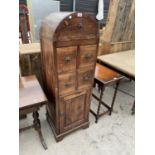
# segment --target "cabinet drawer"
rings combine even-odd
[[[92,81],[94,77],[94,69],[90,69],[88,70],[82,70],[78,71],[78,89],[90,87],[92,85]]]
[[[95,26],[95,25],[90,24],[91,21],[89,20],[85,20],[79,17],[75,17],[77,18],[72,18],[72,20],[68,19],[65,20],[63,24],[63,28],[59,31],[61,31],[58,37],[58,40],[61,41],[72,41],[84,39],[96,39],[97,35],[97,30]]]
[[[66,74],[62,74],[58,76],[59,82],[59,94],[61,95],[72,92],[73,91],[75,91],[75,81],[76,77],[75,79],[75,73],[68,73]]]
[[[72,46],[74,47],[69,47],[57,48],[57,61],[58,73],[64,72],[67,71],[72,71],[76,69],[76,59],[77,51],[77,47]]]
[[[81,68],[89,65],[93,66],[95,64],[96,60],[96,50],[97,46],[95,45],[89,45],[85,46],[80,46],[80,56],[79,67]]]

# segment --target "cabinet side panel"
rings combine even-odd
[[[43,77],[44,89],[47,95],[49,101],[47,106],[49,107],[47,109],[50,114],[49,115],[51,118],[54,124],[56,124],[56,89],[56,81],[57,83],[55,76],[54,60],[53,51],[53,46],[51,40],[42,37],[41,40],[41,48],[42,52],[41,53],[42,67]]]

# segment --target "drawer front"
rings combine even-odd
[[[72,18],[72,20],[68,19],[65,20],[63,24],[63,27],[58,31],[60,32],[58,37],[58,41],[72,41],[84,39],[96,39],[97,37],[98,30],[96,28],[96,24],[91,22],[91,21],[84,18],[80,18],[79,17],[75,18]]]
[[[60,107],[59,111],[60,119],[60,131],[63,132],[73,128],[83,123],[88,119],[89,107],[88,108],[89,104],[88,101],[89,93],[85,91],[77,93],[70,95],[60,99]]]
[[[94,69],[92,68],[93,69],[86,70],[82,70],[78,71],[78,89],[86,88],[91,86],[92,85],[92,81],[94,77]]]
[[[57,61],[58,73],[60,73],[68,71],[74,71],[76,68],[76,61],[77,51],[77,47],[73,47],[75,46],[71,47],[67,47],[61,48],[57,48]]]
[[[85,46],[80,46],[80,56],[79,60],[80,58],[79,65],[80,68],[85,67],[89,65],[93,66],[94,65],[96,61],[96,57],[97,53],[96,51],[97,49],[97,45],[89,45]]]
[[[69,73],[65,74],[62,74],[58,76],[59,84],[59,94],[62,95],[75,91],[75,78],[76,80],[75,75],[77,74],[73,73]]]

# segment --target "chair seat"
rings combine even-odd
[[[103,83],[103,84],[107,84],[117,80],[119,80],[123,78],[123,76],[116,72],[98,63],[96,63],[95,74],[95,79]]]

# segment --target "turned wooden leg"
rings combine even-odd
[[[35,130],[38,131],[39,136],[42,144],[45,150],[47,149],[47,146],[44,140],[41,130],[41,126],[39,118],[39,114],[38,111],[36,111],[34,112],[33,113],[34,122],[33,120]]]
[[[97,83],[99,84],[97,84],[98,88],[99,93],[101,90],[101,86],[102,88],[101,84]]]
[[[117,92],[118,87],[119,85],[119,81],[118,83],[117,81],[115,90],[114,95],[112,101],[111,107],[109,113],[110,116],[111,114],[112,113],[115,100]]]
[[[135,99],[131,110],[132,111],[132,115],[136,114],[135,113]]]
[[[99,103],[97,111],[96,120],[95,122],[97,123],[99,118],[100,109],[103,95],[103,93],[105,89],[105,87],[103,86],[99,87],[101,88],[101,91]]]

